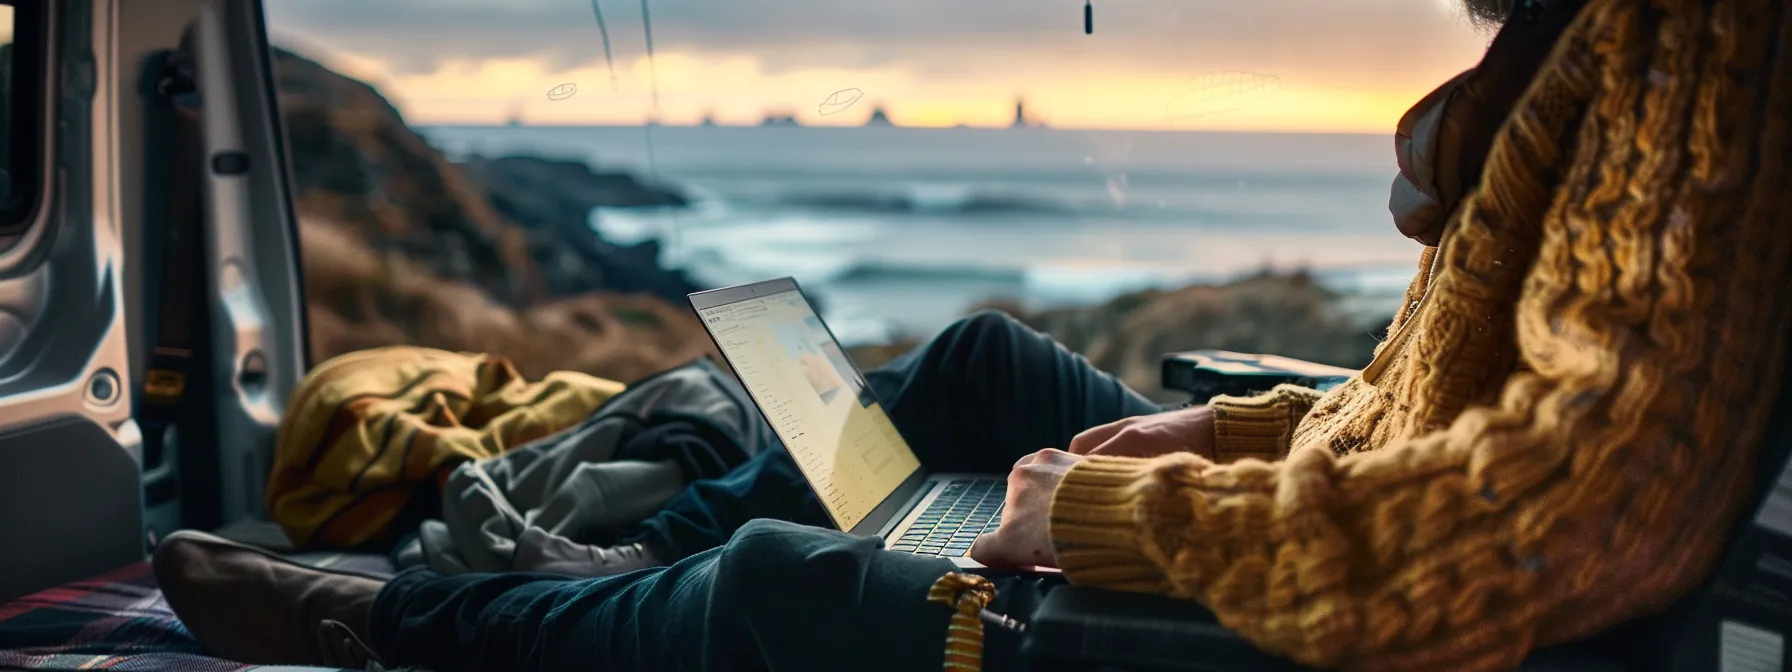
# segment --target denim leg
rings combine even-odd
[[[1048,337],[999,312],[987,311],[956,321],[927,344],[866,375],[900,432],[929,469],[935,472],[1006,473],[1021,456],[1046,448],[1067,448],[1071,439],[1083,430],[1128,417],[1160,412],[1162,408]]]
[[[814,494],[794,461],[781,445],[774,444],[720,478],[692,482],[658,511],[640,524],[639,532],[632,540],[643,544],[661,561],[671,561],[721,545],[737,529],[755,519],[767,518],[820,527],[832,527],[832,521]]]
[[[1045,448],[1066,448],[1073,437],[1085,429],[1127,417],[1159,412],[1158,406],[1056,342],[1001,313],[988,311],[955,322],[926,344],[867,374],[866,380],[922,463],[935,472],[1005,474],[1020,456]],[[764,451],[723,478],[694,482],[643,524],[639,540],[668,561],[719,545],[740,525],[757,518],[772,518],[822,526],[832,524],[789,455],[780,445]]]
[[[380,592],[372,610],[372,638],[387,664],[421,666],[436,672],[491,670],[765,670],[769,671],[846,670],[940,670],[950,608],[924,600],[930,586],[953,567],[945,560],[879,550],[880,542],[823,529],[761,519],[743,526],[726,545],[693,555],[669,567],[648,569],[613,577],[580,580],[534,573],[468,574],[444,577],[422,569],[399,575]],[[1000,608],[1030,612],[1042,591],[1033,583],[1010,578],[999,584]],[[986,669],[1015,669],[1015,635],[991,632]]]

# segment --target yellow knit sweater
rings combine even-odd
[[[1150,460],[1092,457],[1070,471],[1054,498],[1051,533],[1060,565],[1074,583],[1191,597],[1213,609],[1224,624],[1264,648],[1313,665],[1382,670],[1487,670],[1512,668],[1535,646],[1577,638],[1618,621],[1664,607],[1707,574],[1746,498],[1766,412],[1775,394],[1792,295],[1787,271],[1792,242],[1789,123],[1792,113],[1792,21],[1783,0],[1591,0],[1568,30],[1495,140],[1481,183],[1452,217],[1439,248],[1427,251],[1393,333],[1366,374],[1323,396],[1286,387],[1265,398],[1218,401],[1218,463],[1185,453]]]

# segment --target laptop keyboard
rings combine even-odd
[[[890,543],[889,550],[944,557],[961,557],[967,554],[976,537],[983,532],[993,530],[999,525],[1005,497],[1006,483],[1002,480],[970,480],[949,482],[901,537]]]

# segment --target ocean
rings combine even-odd
[[[1033,308],[1092,304],[1134,290],[1232,278],[1267,268],[1308,268],[1348,297],[1350,309],[1368,319],[1390,315],[1414,272],[1419,246],[1395,231],[1386,208],[1389,184],[1396,171],[1391,138],[1380,135],[801,127],[428,127],[424,135],[451,157],[519,155],[583,159],[603,170],[625,170],[675,186],[697,200],[689,210],[599,209],[592,225],[613,242],[661,238],[665,264],[689,268],[700,281],[719,286],[791,274],[823,304],[824,315],[842,341],[852,344],[930,333],[984,299],[1002,298]]]

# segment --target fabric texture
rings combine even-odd
[[[1217,464],[1187,454],[1144,460],[1095,457],[1070,470],[1054,500],[1051,531],[1060,564],[1073,582],[1197,599],[1258,646],[1314,665],[1395,671],[1510,669],[1536,646],[1579,638],[1623,620],[1661,610],[1708,574],[1747,498],[1767,412],[1779,387],[1787,314],[1787,257],[1792,248],[1787,157],[1792,155],[1792,18],[1782,0],[1593,0],[1581,9],[1494,140],[1481,181],[1453,215],[1439,249],[1427,255],[1399,321],[1370,369],[1321,398],[1294,430],[1286,458]]]
[[[262,672],[324,672],[320,669],[251,665],[210,657],[180,623],[162,598],[148,563],[135,563],[104,574],[25,596],[0,606],[0,670],[86,670],[99,669],[150,672],[233,672],[251,670]],[[377,574],[390,570],[380,557],[333,554],[309,554],[298,557],[309,564]]]
[[[576,424],[624,388],[623,384],[573,372],[556,372],[535,383],[524,379],[509,361],[499,356],[456,353],[409,346],[393,346],[345,354],[316,366],[294,392],[279,427],[267,494],[270,515],[298,547],[326,549],[347,549],[389,543],[395,521],[414,507],[433,508],[436,488],[453,468],[466,461],[487,458]],[[421,521],[423,515],[411,515],[409,526]]]
[[[561,575],[526,573],[440,575],[416,569],[384,587],[374,606],[372,636],[386,662],[448,672],[467,670],[941,670],[954,605],[927,601],[935,582],[955,569],[948,560],[881,551],[878,540],[855,538],[833,529],[788,455],[779,448],[761,453],[723,479],[696,482],[665,509],[677,563],[616,576],[576,580]],[[1158,412],[1157,406],[1043,335],[999,313],[984,312],[949,326],[928,343],[865,375],[869,385],[926,467],[936,472],[1005,473],[1018,458],[1045,447],[1064,446],[1081,430],[1127,417]],[[990,610],[1025,621],[1060,578],[1010,577],[996,579]],[[992,626],[979,641],[987,669],[1014,669],[1019,635]],[[801,518],[800,525],[761,518]]]
[[[615,558],[606,550],[686,487],[687,480],[716,479],[778,441],[737,382],[708,360],[701,360],[633,383],[578,425],[494,457],[463,463],[451,472],[442,490],[441,519],[423,522],[416,556],[439,573],[515,571],[554,571],[583,577],[616,573]]]
[[[959,618],[958,604],[929,600],[935,582],[955,569],[944,559],[883,551],[879,540],[775,520],[755,520],[742,527],[726,544],[688,557],[672,565],[609,577],[575,580],[561,575],[523,572],[443,576],[421,568],[406,571],[382,589],[372,609],[372,639],[383,662],[423,667],[434,672],[517,672],[597,669],[627,672],[668,670],[805,672],[835,670],[906,672],[943,669],[949,626]],[[1003,614],[1030,614],[1058,580],[1010,577],[993,582],[995,598],[987,607]],[[975,648],[987,669],[1017,669],[1018,634],[993,627]]]
[[[1269,392],[1251,397],[1217,396],[1207,402],[1215,413],[1214,462],[1223,463],[1249,458],[1270,461],[1282,458],[1286,453],[1295,429],[1322,394],[1314,390],[1293,385],[1278,385]]]

